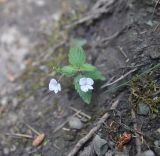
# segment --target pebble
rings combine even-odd
[[[154,152],[152,150],[148,150],[142,153],[137,155],[138,156],[155,156]]]
[[[156,147],[160,147],[160,140],[156,140],[155,142],[154,140],[154,144]]]
[[[157,59],[160,58],[160,52],[156,49],[155,51],[151,51],[150,53],[150,57],[153,59]]]
[[[3,152],[5,155],[9,155],[9,149],[8,148],[5,148],[4,147]]]
[[[160,133],[160,128],[159,129],[158,127],[157,132]]]
[[[7,97],[3,97],[0,102],[2,106],[6,106],[8,104],[9,100],[9,98]]]
[[[149,106],[143,103],[139,103],[137,109],[137,113],[140,115],[146,115],[144,116],[148,115],[148,114],[150,110]]]
[[[80,119],[76,117],[72,117],[71,119],[70,117],[69,124],[70,128],[75,129],[81,129],[83,126],[83,124]]]

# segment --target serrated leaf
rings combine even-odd
[[[80,87],[79,82],[80,78],[82,78],[82,76],[78,75],[80,76],[75,77],[74,82],[75,88],[79,94],[81,98],[82,98],[85,103],[90,104],[92,95],[92,91],[90,90],[87,92],[83,92]]]
[[[69,58],[69,61],[71,65],[78,67],[82,66],[85,62],[86,60],[86,56],[84,50],[80,47],[74,47],[76,48],[71,48],[69,52],[69,56],[68,54]]]
[[[85,72],[84,75],[87,77],[91,78],[95,80],[106,80],[106,79],[98,69],[97,70],[89,72]]]
[[[59,69],[59,73],[60,72],[67,76],[72,76],[76,74],[76,69],[71,66],[67,65],[69,66],[65,66]]]
[[[89,72],[97,70],[96,69],[96,67],[90,64],[86,64],[88,63],[84,64],[80,67],[80,70],[85,71],[89,71]]]

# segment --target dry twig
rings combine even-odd
[[[5,135],[13,137],[19,137],[17,138],[21,137],[19,138],[23,137],[21,138],[27,138],[32,139],[33,137],[32,136],[27,134],[13,133],[5,133]]]
[[[66,119],[66,121],[65,121],[57,127],[56,128],[53,132],[54,133],[55,133],[61,129],[66,123],[67,125],[67,123],[70,119],[70,118],[75,116],[81,112],[79,111],[77,112],[71,116]]]
[[[92,138],[95,133],[99,130],[102,125],[107,119],[110,115],[108,112],[104,114],[100,119],[95,127],[93,127],[87,135],[78,141],[78,142],[73,149],[68,155],[69,156],[75,156],[81,148],[88,140]],[[113,110],[116,108],[122,95],[121,93],[120,95],[117,99],[112,105],[110,109]]]
[[[91,116],[88,115],[80,110],[78,110],[75,108],[70,106],[70,110],[71,109],[76,112],[80,112],[78,113],[85,117],[89,119],[90,121],[91,117]]]
[[[117,1],[115,0],[99,0],[92,8],[90,12],[89,11],[88,15],[82,18],[77,21],[73,22],[72,24],[68,25],[65,27],[66,29],[77,26],[77,25],[82,24],[88,21],[92,21],[100,17],[102,14],[111,12],[112,9],[113,11],[113,4]]]
[[[28,128],[32,130],[35,134],[40,135],[42,134],[40,133],[32,127],[29,125],[25,123],[24,123]]]
[[[141,152],[141,146],[140,135],[137,133],[135,133],[136,137],[136,144],[137,154],[140,154]],[[135,112],[132,108],[131,113],[132,119],[135,120],[136,118]],[[133,126],[134,126],[134,130],[137,131],[138,127],[137,123],[135,122]]]
[[[102,87],[101,85],[101,89],[102,89],[106,87],[110,86],[120,81],[126,77],[130,74],[136,71],[138,69],[136,68],[131,70],[125,74],[121,76],[117,79],[114,81],[110,83],[104,84]]]

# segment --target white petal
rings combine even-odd
[[[58,86],[51,83],[49,83],[49,89],[50,91],[54,91],[57,87],[55,86]]]
[[[93,90],[93,87],[89,85],[87,85],[87,88],[91,90]]]
[[[87,85],[93,85],[94,83],[93,79],[89,78],[87,78]]]
[[[80,87],[83,92],[87,92],[88,91],[88,87],[85,85],[81,86]]]
[[[56,79],[51,79],[50,82],[52,84],[57,84],[57,83]]]
[[[58,91],[61,91],[61,86],[59,82],[57,86],[58,87]]]
[[[87,83],[87,78],[83,77],[85,78],[82,78],[79,80],[79,84],[82,85],[86,85]]]
[[[54,90],[55,94],[57,94],[59,92],[57,88]]]

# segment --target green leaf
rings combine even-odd
[[[69,52],[69,56],[68,54],[69,58],[69,61],[71,65],[78,67],[82,66],[85,62],[86,60],[86,56],[84,50],[80,47],[74,47],[76,48],[71,48]]]
[[[80,67],[80,70],[85,71],[89,71],[89,72],[97,70],[96,69],[96,67],[90,64],[86,64],[88,63],[84,64]]]
[[[75,88],[79,94],[81,98],[82,98],[85,103],[90,104],[92,95],[92,91],[90,90],[87,92],[83,92],[80,87],[79,82],[80,78],[82,78],[82,76],[78,75],[79,76],[75,77],[74,82]]]
[[[76,70],[76,69],[71,66],[67,65],[69,66],[65,66],[61,68],[59,68],[59,72],[60,72],[67,76],[71,76],[75,75],[77,71]]]
[[[106,80],[106,79],[98,69],[94,70],[96,71],[86,72],[84,74],[85,76],[91,78],[95,80]]]

